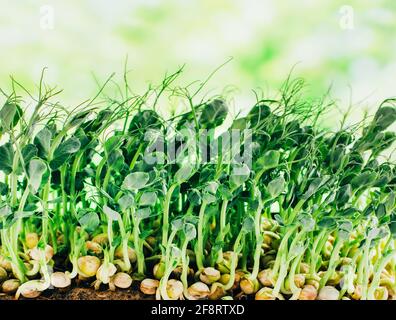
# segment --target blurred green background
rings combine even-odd
[[[355,105],[354,117],[358,119],[365,109],[373,111],[383,99],[395,95],[396,55],[396,0],[352,0],[348,1],[328,0],[317,1],[311,0],[289,1],[261,0],[200,0],[129,0],[107,1],[101,0],[35,1],[31,0],[13,1],[0,0],[1,7],[0,14],[0,88],[9,88],[9,75],[12,75],[29,89],[34,89],[43,67],[47,67],[46,82],[64,89],[60,98],[64,104],[74,105],[91,96],[99,89],[93,75],[102,82],[113,72],[117,72],[117,81],[121,82],[125,58],[128,54],[129,78],[131,86],[139,92],[151,82],[158,83],[166,72],[175,71],[180,65],[187,64],[181,80],[186,83],[195,80],[202,80],[217,67],[232,57],[231,61],[221,68],[207,86],[206,91],[219,93],[225,88],[235,88],[232,101],[240,109],[249,108],[255,100],[252,89],[262,88],[270,92],[279,87],[294,66],[293,75],[304,77],[307,82],[307,96],[318,97],[331,87],[331,96],[338,101],[341,108],[346,109],[350,103]]]

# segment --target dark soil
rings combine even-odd
[[[143,294],[136,288],[133,287],[128,290],[121,290],[119,289],[115,291],[106,290],[104,291],[95,291],[93,288],[75,287],[65,291],[57,290],[48,290],[44,292],[38,297],[33,300],[151,300],[156,298],[153,296],[148,296]],[[7,295],[0,292],[0,300],[13,300],[15,299],[13,295]],[[27,298],[20,297],[21,301]]]

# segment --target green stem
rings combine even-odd
[[[169,226],[169,213],[171,198],[174,191],[178,184],[175,184],[171,185],[168,191],[167,191],[164,203],[163,217],[162,236],[162,245],[165,247],[167,243],[168,234]]]
[[[203,269],[204,268],[203,261],[203,255],[204,257],[203,248],[203,244],[204,240],[203,237],[204,216],[205,211],[207,204],[208,203],[204,200],[203,200],[200,208],[197,232],[197,236],[196,255],[196,261],[198,269],[199,270]]]

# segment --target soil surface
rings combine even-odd
[[[128,290],[121,290],[119,289],[115,291],[105,290],[107,291],[96,291],[91,288],[75,287],[66,291],[56,290],[48,290],[44,292],[38,297],[34,299],[27,299],[29,300],[151,300],[156,298],[153,296],[148,296],[143,294],[136,288],[131,288]],[[0,292],[0,300],[13,300],[15,299],[13,295],[7,295]],[[20,299],[24,300],[26,299],[21,296]]]

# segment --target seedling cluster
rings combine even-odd
[[[0,292],[34,299],[47,290],[67,290],[75,285],[90,284],[97,290],[129,290],[135,282],[143,294],[162,300],[193,299],[244,299],[268,300],[281,299],[303,300],[372,299],[383,300],[396,298],[396,235],[395,166],[392,158],[383,156],[383,151],[391,147],[396,135],[390,128],[396,119],[395,101],[390,99],[383,102],[373,117],[353,126],[342,125],[335,131],[323,128],[319,121],[324,113],[323,105],[299,99],[300,81],[290,81],[279,99],[259,99],[246,116],[231,117],[224,98],[196,101],[194,93],[185,95],[189,111],[166,118],[156,111],[156,103],[174,79],[174,75],[165,79],[161,86],[138,96],[127,97],[121,102],[107,99],[105,104],[97,104],[95,98],[73,110],[52,102],[57,91],[41,86],[35,105],[28,108],[14,91],[0,109],[0,244]],[[241,130],[238,143],[241,152],[250,155],[251,163],[239,162],[228,149],[217,150],[230,130]],[[206,152],[217,155],[209,161],[202,161],[199,132],[204,129],[208,132]],[[165,150],[153,148],[158,142],[177,151],[172,159]],[[172,94],[190,92],[186,89],[172,90]],[[184,128],[191,136],[182,135]]]

